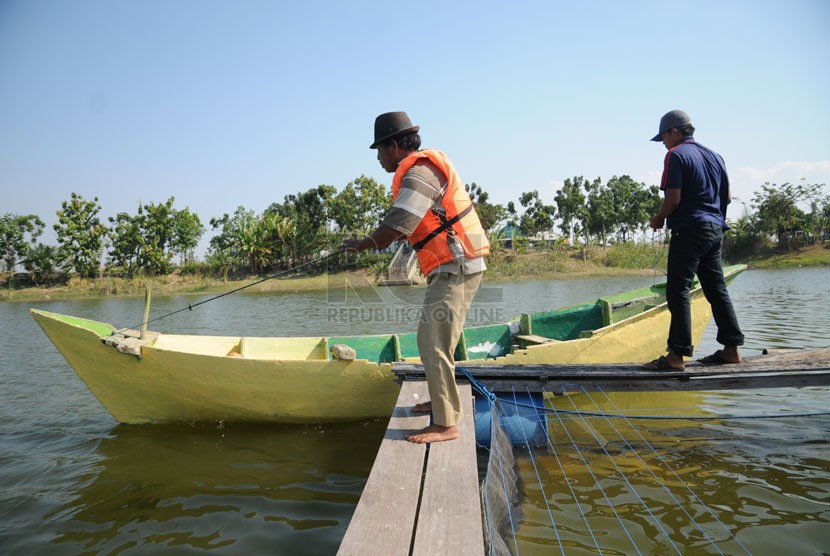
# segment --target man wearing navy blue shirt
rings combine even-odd
[[[695,129],[688,115],[681,110],[672,110],[661,118],[658,134],[651,141],[662,141],[667,150],[660,189],[664,191],[665,196],[659,212],[650,219],[652,229],[662,229],[665,225],[672,231],[668,256],[666,297],[671,319],[666,354],[643,366],[650,370],[683,370],[684,358],[693,356],[690,299],[690,289],[696,273],[711,308],[718,330],[717,341],[725,347],[699,360],[706,364],[738,363],[742,360],[738,348],[744,341],[723,277],[721,247],[726,223],[726,209],[731,200],[729,182],[724,162],[720,155],[695,141],[693,136]]]

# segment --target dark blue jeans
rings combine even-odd
[[[725,346],[742,346],[744,341],[731,300],[727,291],[722,268],[722,255],[721,251],[723,236],[721,226],[711,223],[698,223],[677,232],[672,231],[668,257],[666,298],[671,317],[671,322],[668,339],[668,349],[677,354],[689,357],[693,356],[690,298],[690,289],[696,273],[706,298],[710,304],[717,329],[717,341]]]

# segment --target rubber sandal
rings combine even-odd
[[[670,364],[668,359],[664,356],[661,356],[656,359],[646,364],[642,365],[642,369],[646,370],[669,371],[682,371],[686,369],[683,367],[675,367]]]
[[[707,356],[701,358],[697,360],[700,364],[705,365],[709,365],[713,366],[715,365],[736,364],[740,362],[736,362],[728,361],[724,359],[722,350],[718,350],[713,353]]]

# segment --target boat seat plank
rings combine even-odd
[[[147,344],[146,347],[161,351],[177,352],[195,355],[203,355],[223,357],[239,346],[240,338],[236,336],[203,336],[172,334],[159,334],[153,344]]]
[[[557,340],[537,335],[531,334],[525,334],[523,335],[517,335],[515,338],[526,344],[544,344],[549,343],[560,342]]]
[[[278,360],[326,360],[330,358],[328,352],[326,338],[316,337],[306,338],[302,337],[292,338],[288,341],[283,338],[253,337],[244,337],[239,342],[241,355],[246,358],[255,359]]]
[[[484,550],[475,438],[474,413],[470,384],[461,384],[458,389],[464,404],[464,417],[459,425],[460,437],[455,441],[430,444],[412,556],[432,556],[436,554],[451,554],[455,556],[481,556]]]
[[[426,382],[418,381],[403,384],[394,410],[365,487],[337,554],[341,556],[353,555],[368,556],[409,556],[426,453],[426,445],[413,444],[405,440],[406,435],[429,425],[429,414],[413,414],[408,410],[414,404],[428,399]]]

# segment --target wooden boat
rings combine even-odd
[[[395,361],[419,361],[415,333],[340,337],[275,337],[199,336],[149,332],[142,341],[135,330],[121,333],[110,324],[33,309],[29,312],[96,397],[119,422],[131,424],[183,421],[227,421],[317,423],[389,416],[400,388],[391,370]],[[548,312],[525,314],[511,322],[465,329],[455,355],[458,362],[478,365],[639,363],[664,353],[669,321],[663,283]],[[712,313],[698,285],[692,291],[693,341],[698,344]],[[333,358],[330,347],[347,345],[357,353],[354,361]],[[724,269],[728,282],[746,268],[740,265]]]

